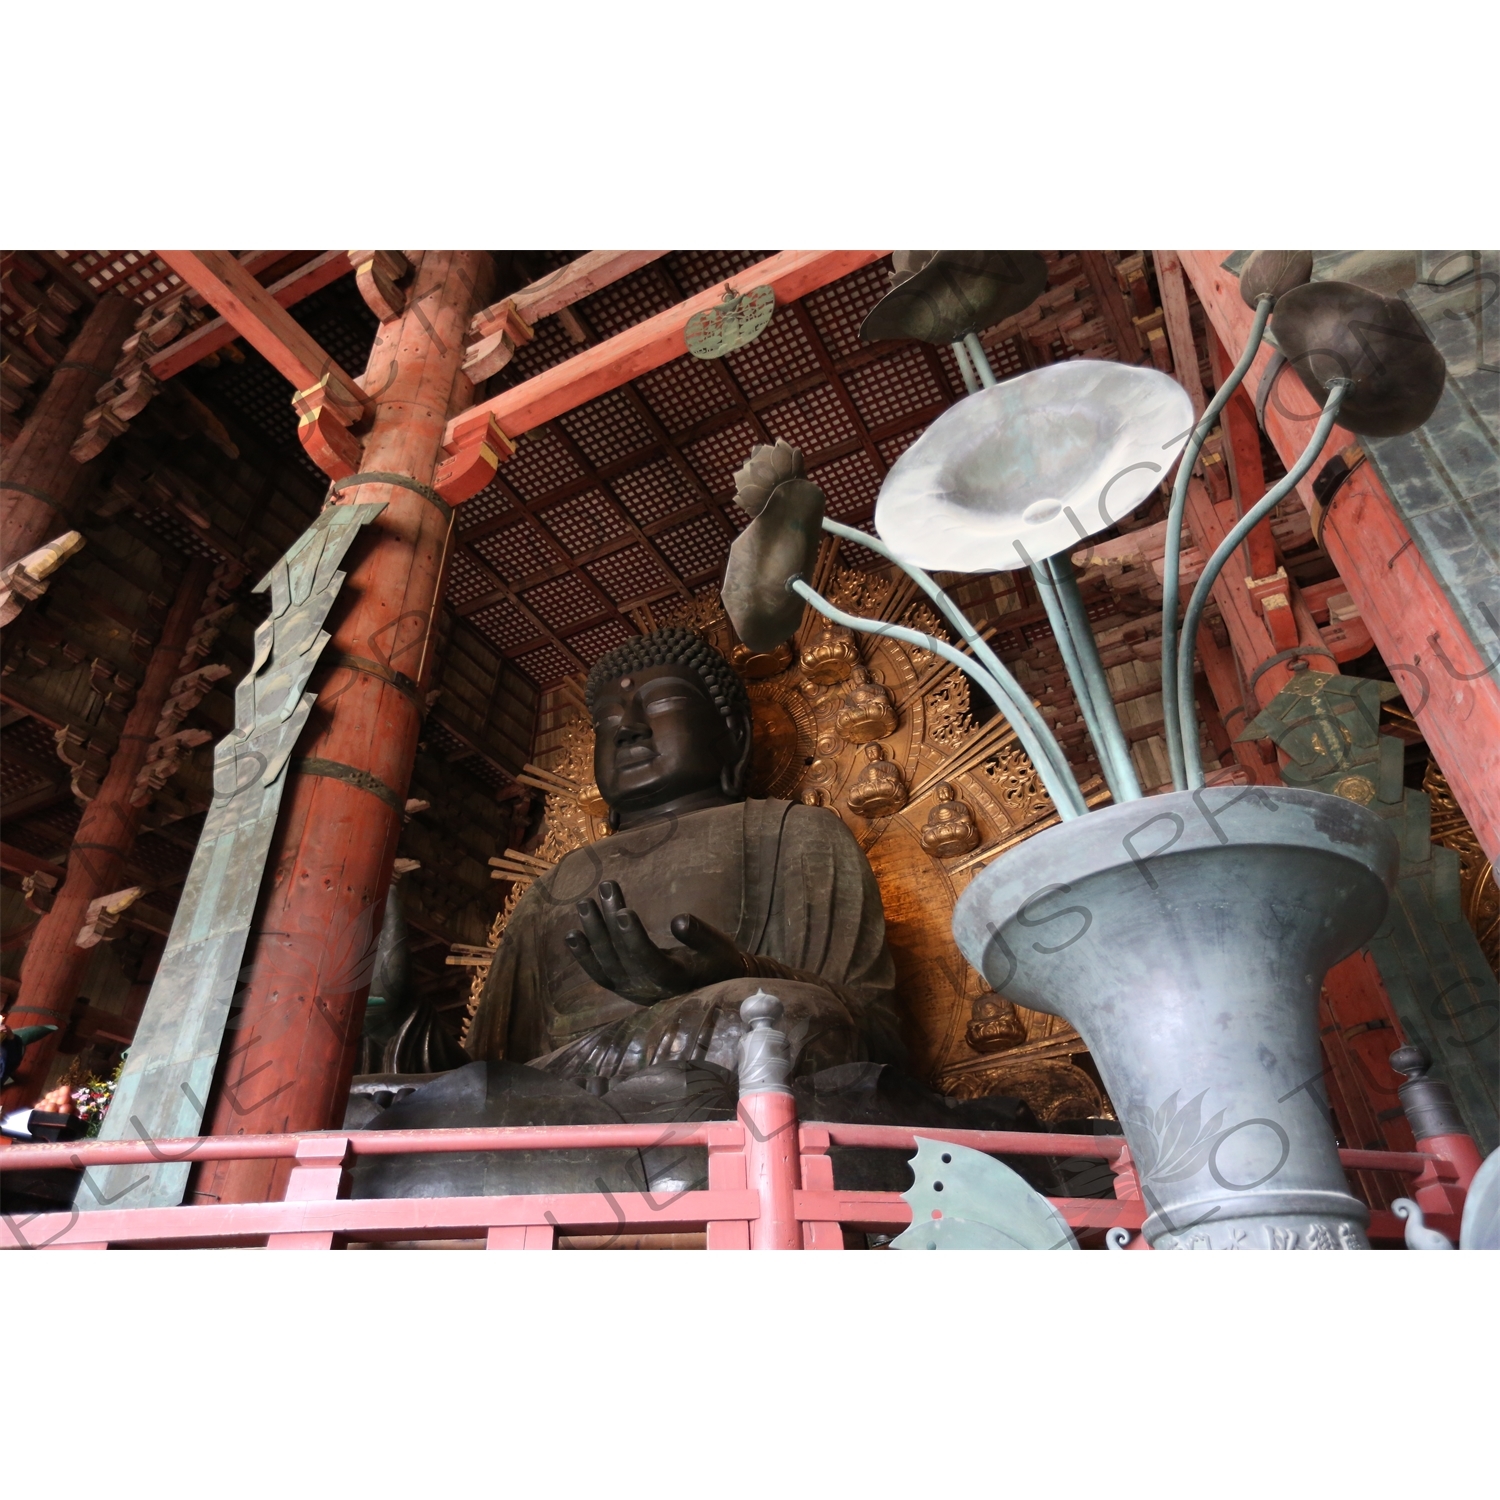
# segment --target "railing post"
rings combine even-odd
[[[282,1202],[332,1201],[344,1196],[347,1189],[353,1154],[349,1139],[343,1135],[309,1136],[298,1142],[293,1169]],[[267,1238],[267,1249],[304,1249],[327,1250],[332,1248],[333,1232],[298,1231],[271,1234]]]
[[[1420,1046],[1405,1046],[1390,1055],[1390,1066],[1408,1079],[1396,1091],[1419,1151],[1437,1157],[1441,1162],[1428,1165],[1412,1185],[1412,1195],[1426,1217],[1452,1215],[1456,1223],[1461,1218],[1468,1189],[1481,1163],[1478,1147],[1466,1129],[1445,1082],[1427,1076],[1432,1060]]]
[[[1110,1169],[1113,1175],[1114,1196],[1117,1201],[1138,1203],[1143,1201],[1139,1178],[1128,1146],[1121,1137],[1117,1153],[1110,1163]],[[1137,1232],[1126,1248],[1145,1251],[1150,1248],[1143,1233]]]
[[[488,1229],[485,1249],[490,1250],[536,1250],[550,1251],[555,1248],[555,1231],[551,1225],[522,1225],[518,1226],[494,1226]]]
[[[747,1187],[745,1144],[748,1133],[742,1123],[737,1121],[712,1125],[707,1149],[708,1163],[708,1187],[710,1191],[744,1192]],[[748,1250],[750,1246],[750,1223],[746,1219],[733,1220],[710,1220],[706,1226],[706,1248],[710,1250]]]
[[[751,1250],[802,1249],[802,1235],[796,1216],[795,1192],[800,1185],[798,1126],[795,1102],[788,1080],[792,1066],[786,1036],[775,1027],[785,1010],[780,1000],[761,989],[742,1003],[740,1013],[748,1028],[740,1042],[739,1063],[740,1096],[738,1117],[745,1130],[744,1156],[747,1187],[759,1196],[760,1215],[750,1226]]]
[[[829,1133],[825,1125],[804,1124],[799,1127],[801,1186],[808,1190],[833,1190],[835,1185],[831,1158]],[[809,1250],[841,1250],[845,1248],[842,1225],[836,1221],[803,1221],[802,1226],[802,1248]]]

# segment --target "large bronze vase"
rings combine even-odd
[[[1384,917],[1398,861],[1397,844],[1384,822],[1360,805],[1328,795],[1292,789],[1223,787],[1162,795],[1092,813],[1039,834],[986,869],[966,890],[953,913],[955,940],[995,991],[1022,1005],[1065,1017],[1086,1040],[1124,1128],[1150,1211],[1143,1230],[1153,1248],[1367,1248],[1368,1211],[1350,1192],[1340,1164],[1323,1078],[1317,1019],[1321,984],[1328,969],[1367,941]]]

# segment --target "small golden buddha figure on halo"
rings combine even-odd
[[[798,801],[803,805],[813,807],[821,807],[827,805],[824,793],[821,789],[814,787],[803,789],[799,794]]]
[[[900,811],[906,804],[908,793],[904,778],[898,767],[886,758],[884,748],[879,743],[870,743],[864,748],[868,763],[846,798],[847,807],[857,815],[870,819],[890,816]]]
[[[943,781],[935,789],[936,801],[919,836],[923,849],[935,858],[946,859],[968,853],[979,844],[980,834],[970,809],[966,803],[957,798],[953,786]]]
[[[898,719],[889,690],[882,684],[873,680],[867,668],[857,664],[851,674],[852,686],[844,698],[836,716],[836,726],[841,736],[850,744],[862,744],[885,738],[896,731]]]
[[[826,685],[845,681],[859,661],[859,654],[852,632],[825,619],[820,627],[802,650],[800,660],[804,675],[813,682]]]

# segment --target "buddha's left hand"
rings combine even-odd
[[[674,997],[720,981],[754,973],[753,961],[736,947],[733,940],[690,913],[679,914],[669,923],[673,934],[683,946],[664,950],[652,941],[636,913],[628,907],[618,883],[606,881],[598,887],[599,902],[589,899],[576,903],[582,926],[565,934],[565,943],[578,963],[595,983],[637,1003],[647,1004]]]

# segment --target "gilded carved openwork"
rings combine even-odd
[[[948,921],[957,898],[985,862],[1058,820],[1051,801],[1007,723],[997,716],[980,725],[970,716],[968,680],[935,655],[885,638],[852,636],[809,612],[793,643],[758,655],[737,642],[715,591],[655,612],[642,626],[690,625],[722,651],[746,682],[755,722],[750,795],[802,800],[831,808],[844,820],[866,852],[881,888],[912,1069],[944,1092],[966,1098],[1002,1093],[1026,1099],[1043,1122],[1110,1113],[1076,1032],[1059,1018],[1022,1009],[989,991],[955,946]],[[515,884],[489,936],[495,945],[528,879],[584,843],[609,836],[592,778],[593,735],[581,709],[531,783],[547,794],[542,837],[528,858],[493,861]],[[939,620],[901,580],[841,565],[832,546],[826,548],[818,572],[827,595],[845,609],[938,632]],[[482,987],[485,970],[478,968],[471,991],[471,1013]],[[1090,801],[1102,800],[1102,789],[1087,787]]]

